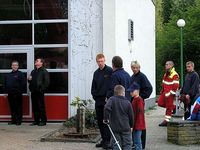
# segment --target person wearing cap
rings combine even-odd
[[[130,94],[133,98],[132,105],[134,116],[133,134],[133,141],[135,148],[135,150],[142,150],[142,142],[141,140],[142,130],[145,130],[146,128],[145,122],[144,109],[144,101],[140,95],[139,96],[140,91],[140,87],[137,83],[133,83],[128,89],[127,91],[131,93]]]
[[[162,82],[162,88],[161,93],[158,99],[158,106],[166,108],[165,118],[163,122],[158,125],[161,126],[167,126],[167,122],[171,119],[172,113],[175,108],[174,101],[174,99],[176,95],[176,91],[178,90],[179,86],[179,76],[177,72],[175,70],[173,61],[167,61],[165,65],[165,71],[166,71],[163,77]]]
[[[104,111],[104,121],[105,123],[109,123],[114,134],[117,140],[120,144],[123,150],[131,150],[132,148],[132,135],[131,133],[132,129],[131,129],[133,126],[134,116],[130,101],[125,97],[125,88],[121,85],[116,85],[114,88],[114,96],[110,97],[108,101],[105,106]],[[119,150],[118,146],[117,145],[114,140],[115,139],[112,139],[113,147],[112,145],[113,150]]]
[[[131,77],[131,84],[136,83],[140,86],[140,92],[139,94],[142,98],[144,100],[150,97],[151,94],[153,89],[151,84],[150,82],[144,73],[141,72],[140,69],[141,68],[139,62],[137,61],[132,61],[131,64],[131,68],[133,72],[133,75]],[[146,130],[144,130],[143,129],[141,138],[142,142],[142,146],[144,150],[145,149],[146,139]]]

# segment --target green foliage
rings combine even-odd
[[[94,110],[88,109],[88,105],[93,103],[93,101],[89,99],[87,100],[82,99],[79,97],[75,97],[75,98],[70,105],[76,107],[77,107],[77,109],[83,108],[87,109],[85,111],[85,124],[86,128],[96,127],[97,125],[96,118],[95,120],[96,115]],[[72,117],[67,120],[64,124],[65,126],[70,127],[76,127],[76,123],[77,115],[76,115]]]
[[[186,25],[183,29],[183,38],[184,64],[188,61],[194,61],[197,72],[200,68],[200,60],[199,62],[200,51],[200,0],[184,0],[180,1],[178,0],[174,0],[172,5],[170,17],[167,23],[163,24],[162,30],[157,31],[156,48],[156,68],[157,68],[156,72],[156,76],[157,94],[159,94],[160,89],[161,85],[161,81],[164,71],[164,65],[167,60],[171,60],[174,61],[177,72],[180,73],[180,29],[176,24],[177,20],[181,18],[180,17],[186,21]]]
[[[92,102],[92,100],[88,99],[89,100],[84,100],[77,96],[76,98],[75,96],[75,98],[70,105],[78,108],[78,109],[82,107],[87,108],[88,104],[91,104]]]
[[[94,110],[89,110],[87,109],[85,113],[85,124],[86,128],[97,128],[97,124],[96,115]],[[65,122],[64,121],[64,126],[69,127],[76,127],[76,120],[77,116],[74,116],[70,118]]]
[[[163,23],[168,23],[168,22],[170,19],[170,17],[172,9],[172,0],[163,0],[162,6],[163,8],[162,14],[163,18]]]
[[[86,110],[85,115],[85,119],[86,125],[85,123],[86,128],[90,128],[94,127],[97,128],[97,125],[96,114],[94,110]]]
[[[74,116],[70,118],[62,124],[65,126],[68,127],[76,127],[76,118],[78,117]]]
[[[156,31],[158,31],[162,30],[162,25],[163,21],[162,14],[163,11],[162,6],[162,0],[155,0],[156,10],[156,19],[155,17],[156,21]]]

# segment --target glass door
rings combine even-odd
[[[34,60],[31,47],[21,47],[17,48],[0,48],[0,120],[6,120],[10,118],[10,112],[7,98],[7,94],[5,93],[4,86],[4,80],[7,73],[11,72],[11,63],[14,59],[15,60],[19,62],[19,70],[22,71],[26,79],[27,79],[27,74],[28,76],[33,68],[33,66]],[[32,112],[30,98],[30,93],[28,88],[28,84],[27,82],[27,86],[23,93],[23,119],[32,118]]]

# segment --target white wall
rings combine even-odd
[[[112,56],[118,55],[122,57],[124,61],[124,67],[131,75],[130,64],[131,60],[136,59],[140,62],[142,67],[141,69],[147,76],[150,80],[154,88],[153,97],[155,96],[155,9],[151,0],[80,0],[71,0],[69,3],[69,23],[70,27],[69,34],[69,104],[75,96],[79,96],[83,99],[91,98],[91,85],[93,73],[97,68],[95,57],[97,53],[103,52],[106,56],[107,64],[111,65]],[[128,19],[132,19],[134,22],[134,41],[131,43],[128,42]],[[73,107],[69,106],[69,116],[73,115],[75,112]]]
[[[69,104],[73,100],[76,95],[83,99],[87,99],[91,98],[91,85],[93,73],[96,68],[97,68],[96,63],[96,53],[102,52],[103,46],[103,27],[102,12],[103,14],[102,7],[102,0],[71,0],[69,3],[69,9],[70,7],[69,14],[70,18],[69,23],[70,23],[69,40],[69,93]],[[69,116],[73,115],[75,112],[73,107],[69,106]]]
[[[111,67],[112,56],[116,55],[116,50],[115,52],[116,46],[116,31],[115,33],[116,27],[116,21],[115,17],[116,13],[116,8],[115,4],[116,0],[103,0],[103,52],[106,58],[106,64],[110,65]]]
[[[111,60],[114,55],[118,55],[122,57],[124,61],[124,67],[132,76],[132,72],[130,66],[130,62],[133,60],[138,60],[141,65],[141,71],[145,73],[150,81],[154,89],[153,93],[152,93],[151,97],[155,97],[155,6],[151,0],[118,0],[107,2],[109,0],[104,0],[103,15],[103,44],[103,49],[106,56],[109,64],[111,65]],[[128,40],[128,19],[132,19],[134,23],[134,41],[130,43]],[[115,25],[106,25],[111,21]],[[112,12],[114,15],[107,17]]]

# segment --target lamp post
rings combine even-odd
[[[183,87],[183,30],[182,32],[184,25],[185,27],[185,20],[181,19],[180,18],[177,22],[177,26],[180,27],[180,56],[181,70],[181,87]]]

